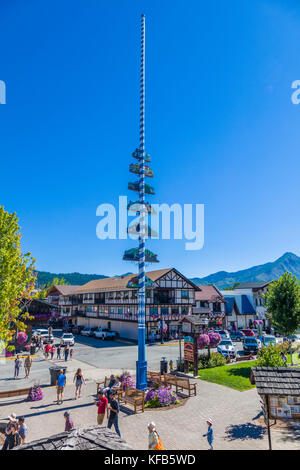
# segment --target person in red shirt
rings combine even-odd
[[[104,420],[105,414],[105,410],[106,410],[108,405],[108,401],[104,394],[104,392],[101,388],[98,393],[98,401],[99,402],[95,401],[95,405],[98,406],[98,410],[97,421],[98,425],[102,425]]]
[[[46,344],[46,346],[44,348],[46,358],[48,358],[49,353],[51,349],[51,345],[50,344]]]

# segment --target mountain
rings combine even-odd
[[[234,272],[220,271],[202,278],[191,278],[192,281],[197,284],[215,284],[218,288],[223,289],[231,286],[235,283],[262,281],[271,281],[278,278],[287,271],[288,271],[295,275],[300,280],[300,257],[290,252],[287,252],[275,261]]]
[[[235,283],[262,281],[271,281],[278,278],[284,273],[288,271],[295,275],[300,279],[300,257],[292,253],[288,252],[275,261],[234,272],[220,271],[205,277],[201,278],[196,277],[191,279],[195,284],[215,284],[218,288],[223,289],[231,286]],[[38,286],[52,282],[54,278],[64,278],[68,284],[75,285],[83,285],[91,280],[107,278],[108,276],[96,274],[66,273],[54,273],[39,271],[37,276],[38,282]],[[125,276],[133,273],[126,273],[119,276]]]

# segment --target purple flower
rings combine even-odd
[[[208,334],[209,337],[210,345],[212,348],[216,347],[221,340],[221,336],[217,333],[212,333],[214,332]]]
[[[17,343],[20,344],[24,344],[27,340],[28,337],[26,333],[22,332],[19,332],[17,335]]]
[[[209,346],[210,344],[210,339],[208,335],[206,334],[200,334],[198,338],[198,347],[199,349],[203,349]]]

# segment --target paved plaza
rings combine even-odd
[[[143,413],[133,414],[130,407],[121,406],[119,425],[123,438],[135,449],[147,449],[147,424],[150,420],[155,422],[166,449],[171,450],[179,449],[186,450],[207,449],[207,442],[202,436],[206,429],[205,421],[209,416],[214,422],[215,449],[249,450],[268,449],[268,444],[266,430],[262,423],[259,398],[255,389],[244,392],[239,392],[219,385],[197,380],[197,396],[189,398],[183,406],[167,410],[147,410]],[[92,376],[100,373],[90,368],[85,377],[90,376],[80,399],[74,400],[74,386],[71,382],[73,372],[69,371],[63,404],[56,405],[56,387],[43,388],[45,395],[43,400],[38,402],[26,402],[24,397],[9,398],[1,400],[0,419],[6,417],[14,411],[18,416],[24,415],[29,429],[28,441],[53,435],[64,430],[63,412],[69,410],[77,428],[96,424],[97,409],[94,404],[96,384]],[[300,439],[300,430],[285,430],[272,429],[273,449],[299,449]],[[74,369],[79,364],[74,362]]]

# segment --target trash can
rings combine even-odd
[[[65,367],[53,366],[49,368],[50,374],[50,384],[51,386],[56,385],[57,377],[59,376],[60,370],[63,370],[64,375],[65,374],[67,369],[67,367]]]
[[[30,355],[34,355],[36,351],[36,346],[35,345],[31,345],[30,348]]]
[[[162,357],[160,363],[160,371],[163,376],[164,373],[168,373],[168,362],[166,358],[167,357]]]

